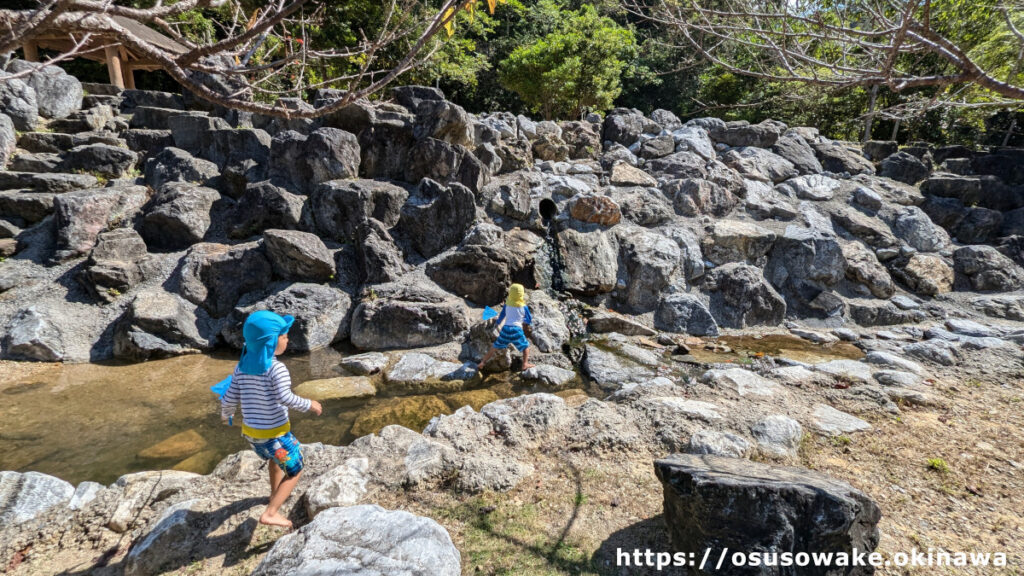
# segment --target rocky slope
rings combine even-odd
[[[1024,317],[1019,229],[1024,213],[1024,153],[874,142],[861,148],[771,120],[755,125],[704,118],[683,122],[662,109],[647,117],[627,109],[577,122],[538,122],[504,113],[473,116],[428,87],[396,87],[387,102],[354,104],[321,122],[273,119],[216,110],[187,110],[179,95],[88,86],[79,104],[73,89],[32,77],[0,85],[0,156],[7,169],[0,172],[0,343],[6,358],[49,361],[140,360],[240,346],[240,323],[250,311],[267,308],[297,316],[291,346],[301,352],[346,341],[362,351],[396,351],[367,359],[397,388],[477,386],[474,365],[490,341],[490,326],[478,320],[481,306],[498,304],[511,281],[531,287],[538,367],[517,377],[556,388],[586,380],[602,399],[532,394],[438,417],[421,432],[391,426],[344,447],[307,445],[308,472],[293,503],[293,515],[319,519],[275,547],[257,573],[295,571],[302,548],[336,558],[351,542],[333,541],[329,534],[353,522],[378,522],[381,532],[369,535],[367,566],[383,566],[395,555],[396,527],[407,525],[445,574],[463,570],[444,529],[369,507],[379,494],[434,489],[465,493],[510,490],[535,474],[538,454],[565,451],[596,457],[628,452],[654,458],[678,452],[793,462],[806,433],[846,438],[871,427],[861,416],[947,402],[931,388],[936,377],[960,368],[1018,370]],[[35,551],[113,550],[111,572],[154,573],[244,545],[265,481],[254,455],[240,452],[207,476],[167,471],[128,475],[109,487],[6,472],[0,482],[0,510],[5,521],[0,561]],[[694,354],[708,337],[738,332],[786,332],[825,347],[852,341],[864,357],[805,363],[756,353],[731,364],[702,364]],[[500,354],[487,370],[507,369],[513,360]],[[352,362],[343,368],[358,376],[365,369]]]

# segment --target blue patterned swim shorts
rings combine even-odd
[[[284,471],[287,477],[294,477],[303,469],[303,458],[300,450],[301,444],[292,433],[288,432],[282,436],[270,439],[255,439],[245,436],[254,451],[264,460],[274,460],[280,469]]]
[[[529,343],[521,327],[517,326],[503,326],[499,336],[493,345],[494,349],[502,350],[507,349],[509,345],[513,345],[517,350],[521,352],[525,350],[529,347]]]

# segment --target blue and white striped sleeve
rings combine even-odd
[[[226,421],[233,416],[240,401],[240,396],[238,386],[233,375],[230,385],[221,398],[221,418]]]
[[[275,361],[271,369],[270,374],[273,389],[277,398],[279,404],[305,412],[310,410],[311,406],[311,401],[296,395],[292,392],[290,375],[285,365],[282,363]]]

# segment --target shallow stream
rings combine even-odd
[[[39,471],[76,483],[86,480],[109,483],[125,473],[143,470],[172,468],[207,474],[226,455],[247,448],[238,426],[228,427],[220,423],[218,398],[208,389],[231,373],[238,359],[233,354],[188,356],[129,365],[111,363],[33,365],[31,370],[2,370],[0,380],[0,470]],[[468,404],[477,409],[491,401],[546,389],[514,385],[508,374],[492,375],[465,391],[448,393],[326,401],[322,417],[292,411],[293,430],[301,441],[344,445],[357,436],[374,432],[389,424],[400,424],[420,431],[432,417]],[[857,348],[844,344],[822,347],[791,336],[772,335],[761,337],[722,337],[717,341],[730,349],[693,346],[692,359],[701,363],[738,362],[768,354],[810,363],[863,356]],[[296,385],[308,380],[341,376],[338,351],[330,350],[283,358]]]

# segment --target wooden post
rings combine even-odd
[[[122,70],[122,64],[120,55],[116,46],[108,46],[104,48],[110,83],[120,88],[124,89],[124,78]]]
[[[24,57],[26,61],[33,62],[38,62],[39,60],[38,46],[36,42],[31,40],[29,40],[24,42],[23,47]]]
[[[124,81],[124,87],[127,89],[135,89],[134,70],[128,62],[123,65]]]

